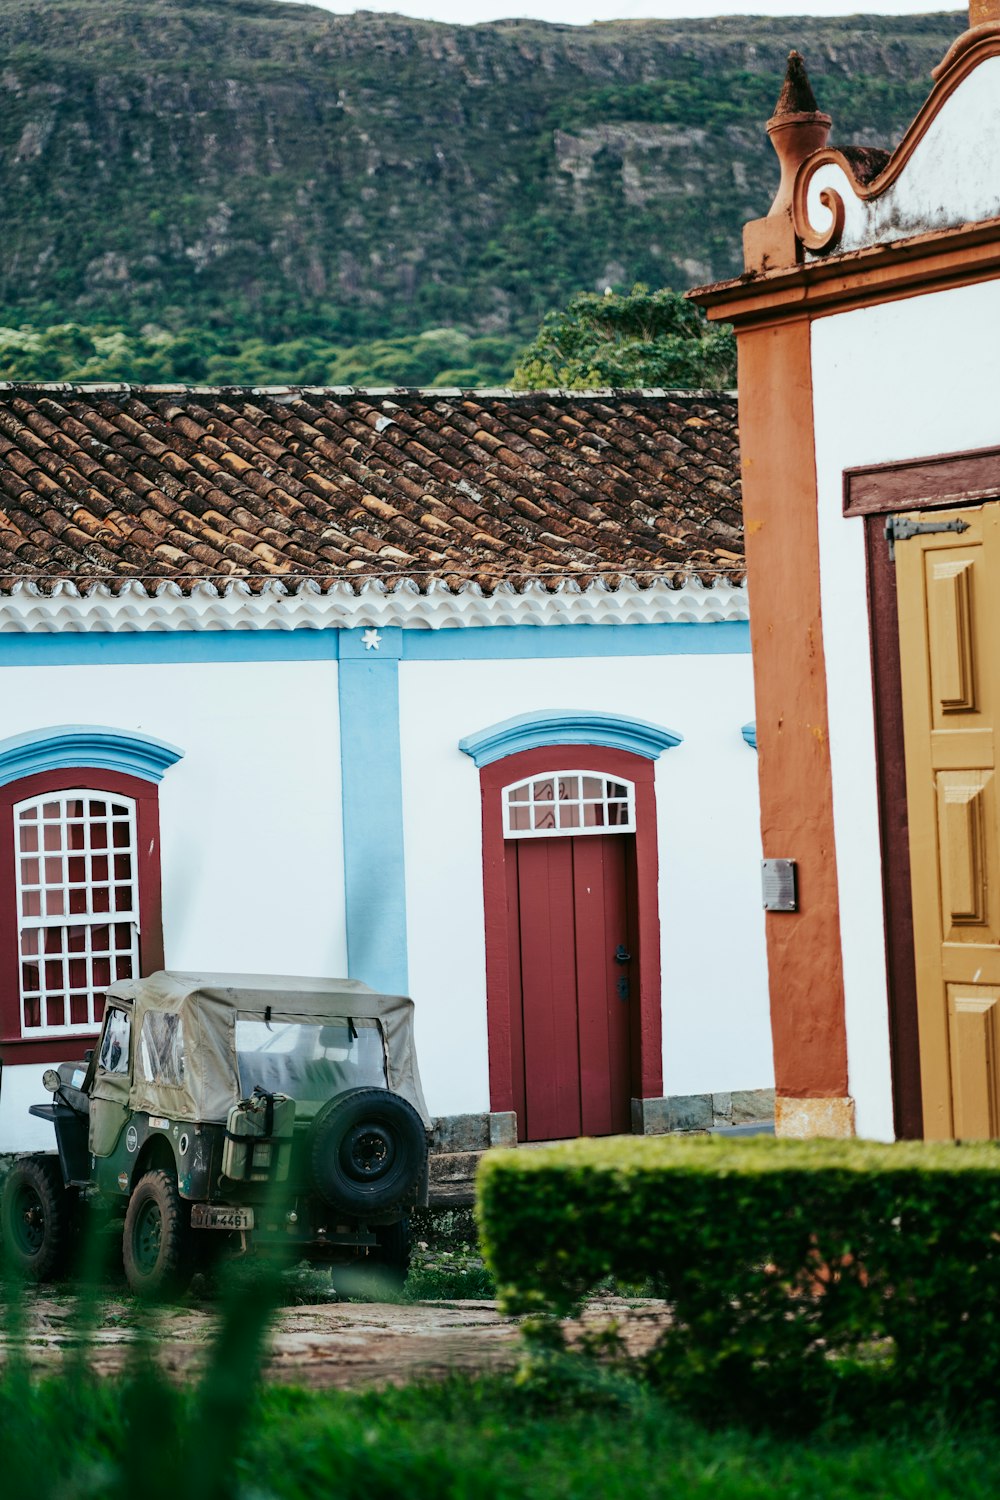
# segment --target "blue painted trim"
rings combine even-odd
[[[359,648],[363,631],[343,633],[352,636],[338,670],[348,966],[350,975],[388,994],[408,994],[405,881],[397,657]]]
[[[150,631],[130,633],[98,632],[82,634],[56,633],[0,633],[0,667],[93,664],[163,664],[217,662],[313,660],[337,660],[339,630],[302,630],[288,631],[274,630],[194,631]]]
[[[183,751],[165,742],[129,731],[88,725],[64,725],[21,734],[0,741],[0,785],[6,785],[27,776],[48,771],[81,768],[95,768],[113,771],[158,783],[167,769],[183,756]]]
[[[750,654],[749,622],[730,621],[711,623],[636,625],[595,625],[448,627],[436,630],[403,630],[403,660],[413,661],[469,660],[688,655]]]
[[[744,725],[741,730],[742,736],[747,745],[757,751],[757,744],[756,725],[755,721]]]
[[[678,733],[646,721],[597,712],[581,710],[550,713],[531,713],[517,716],[465,737],[459,741],[459,748],[480,767],[525,750],[559,744],[597,745],[628,751],[654,760],[666,749],[680,744],[683,737]]]
[[[130,633],[0,633],[0,667],[93,664],[156,664],[264,661],[336,660],[341,652],[352,651],[363,656],[395,654],[407,661],[496,660],[750,654],[749,625],[743,621],[712,623],[641,625],[476,626],[429,629],[378,627],[381,643],[376,653],[363,645],[364,630],[154,631]]]

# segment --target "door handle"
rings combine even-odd
[[[615,961],[620,964],[627,964],[631,959],[631,954],[628,952],[623,944],[619,944],[615,950],[614,957]]]

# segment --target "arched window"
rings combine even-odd
[[[635,784],[584,770],[565,770],[520,780],[502,788],[504,835],[508,838],[528,838],[591,835],[635,832]]]
[[[92,1037],[99,1030],[104,994],[110,983],[163,967],[160,880],[158,785],[143,778],[103,769],[78,767],[29,775],[0,786],[0,1045],[8,1062],[57,1060],[64,1056],[67,1037]]]
[[[65,1060],[68,1037],[90,1038],[99,1030],[104,992],[113,982],[163,968],[158,781],[183,752],[147,736],[93,726],[61,726],[0,741],[0,1049],[9,1063]]]
[[[19,961],[20,1027],[23,1036],[90,1032],[99,1024],[103,994],[112,982],[138,975],[140,914],[136,800],[131,797],[79,786],[28,796],[13,806],[15,875]]]

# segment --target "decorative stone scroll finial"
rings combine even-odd
[[[766,217],[744,225],[744,260],[747,271],[758,273],[795,264],[800,254],[792,221],[793,189],[798,169],[803,161],[826,145],[832,122],[830,117],[819,110],[801,55],[793,50],[789,55],[784,83],[772,117],[766,127],[781,166],[781,178],[776,196]]]
[[[777,194],[769,212],[769,217],[790,213],[795,175],[802,161],[826,145],[832,124],[831,117],[819,110],[802,58],[794,49],[789,55],[785,80],[773,115],[767,124],[767,131],[781,164],[781,178]]]

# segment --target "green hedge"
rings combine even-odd
[[[858,1412],[898,1402],[899,1410],[936,1409],[995,1422],[1000,1414],[1000,1147],[990,1145],[672,1138],[583,1141],[546,1149],[490,1153],[478,1180],[478,1211],[485,1251],[507,1312],[566,1316],[607,1276],[635,1285],[648,1282],[673,1305],[672,1325],[648,1360],[648,1371],[678,1397],[712,1415],[750,1415],[803,1426],[842,1408]]]

